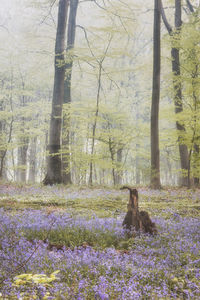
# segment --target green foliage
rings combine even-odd
[[[103,230],[94,230],[84,229],[77,227],[70,227],[60,228],[56,230],[51,230],[49,233],[45,230],[38,231],[30,230],[26,231],[24,234],[27,239],[31,241],[35,239],[42,240],[44,241],[48,235],[48,243],[51,248],[59,249],[63,247],[68,247],[72,249],[76,247],[83,246],[90,246],[96,249],[103,249],[113,247],[117,249],[129,249],[135,241],[132,239],[126,239],[117,237],[114,231],[107,230],[101,231]]]
[[[49,299],[50,295],[48,289],[51,288],[51,283],[57,279],[56,275],[61,271],[58,270],[51,273],[49,277],[45,274],[30,274],[32,273],[25,274],[21,274],[15,277],[13,285],[17,290],[19,287],[20,291],[20,296],[21,296],[23,300],[28,300],[30,295],[30,291],[33,291],[32,298],[33,299],[38,299],[38,297],[42,299],[45,300],[45,299]],[[45,295],[41,298],[40,291],[41,286],[45,288]],[[23,289],[20,288],[22,287]]]

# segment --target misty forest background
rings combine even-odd
[[[158,1],[145,0],[145,4],[138,0],[98,0],[94,1],[80,0],[63,1],[47,0],[1,0],[0,23],[0,178],[4,180],[32,183],[36,182],[86,185],[119,185],[125,183],[141,185],[151,185],[155,188],[165,185],[199,186],[200,168],[200,46],[200,1],[164,0],[162,4]],[[159,109],[159,149],[155,150],[156,116],[152,110],[156,98]],[[159,78],[159,33],[161,38],[161,74]],[[157,77],[160,89],[151,81]]]

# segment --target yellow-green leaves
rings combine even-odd
[[[40,284],[45,285],[45,286],[50,284],[51,282],[56,280],[57,279],[56,276],[60,271],[58,270],[49,275],[48,277],[46,274],[29,274],[31,273],[26,274],[22,274],[15,277],[14,284],[12,285],[16,286],[25,285]]]

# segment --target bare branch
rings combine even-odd
[[[173,31],[172,27],[169,23],[166,17],[162,2],[162,0],[160,1],[161,3],[161,7],[160,5],[161,9],[161,14],[163,22],[164,23],[167,30],[170,35],[171,35]]]
[[[103,56],[102,59],[99,60],[95,55],[91,48],[87,33],[86,29],[83,26],[79,25],[75,25],[79,28],[83,30],[88,47],[91,53],[91,54],[96,61],[102,69],[104,73],[112,83],[114,83],[117,88],[121,91],[120,87],[119,86],[110,76],[105,70],[102,65],[103,62],[105,58],[107,53],[112,40],[113,36],[111,35],[107,46]]]
[[[77,27],[83,30],[85,37],[87,43],[90,51],[93,57],[98,61],[95,56],[91,48],[88,38],[87,32],[84,27],[80,25],[76,25]]]
[[[105,11],[107,11],[107,8],[104,7],[97,2],[97,0],[84,0],[79,2],[80,4],[86,2],[92,2],[96,4],[99,8]],[[115,12],[109,11],[110,13],[111,14],[121,19],[133,20],[133,18],[125,16],[121,16]],[[111,5],[113,6],[112,3]]]
[[[194,13],[195,12],[194,9],[193,5],[191,4],[190,0],[186,0],[187,5],[191,13]]]
[[[52,13],[51,12],[54,5],[56,1],[57,0],[53,0],[53,1],[50,5],[50,7],[47,14],[45,15],[39,24],[40,25],[42,25],[50,15],[51,19],[52,17]]]
[[[108,43],[103,56],[101,60],[101,64],[102,64],[105,58],[111,43],[112,39],[113,39],[113,35],[111,35],[109,39]]]

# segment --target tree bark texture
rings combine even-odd
[[[63,154],[62,159],[62,179],[64,184],[71,184],[72,182],[71,178],[70,161],[70,114],[71,92],[71,83],[73,63],[73,55],[72,50],[73,52],[75,42],[76,26],[76,18],[79,0],[70,0],[70,9],[68,25],[67,39],[66,60],[65,71],[64,94],[64,103],[68,104],[67,108],[67,112],[63,114],[63,129],[62,150]]]
[[[173,47],[173,38],[176,37],[176,44],[177,42],[177,38],[180,34],[182,23],[181,4],[181,0],[175,0],[175,32],[172,28],[168,22],[162,5],[161,6],[162,18],[167,30],[169,34],[172,38],[172,47],[171,51],[172,65],[172,71],[174,76],[173,83],[174,93],[174,97],[175,113],[177,114],[183,111],[182,92],[182,86],[180,80],[181,71],[180,68],[180,52],[178,47]],[[181,176],[181,186],[189,186],[188,178],[186,175],[188,172],[189,159],[188,158],[188,150],[187,145],[183,144],[182,137],[185,132],[185,127],[178,121],[176,121],[176,125],[178,136],[178,142],[181,168],[185,174],[185,176]]]
[[[49,142],[48,151],[49,149],[49,155],[47,165],[47,173],[43,183],[52,185],[53,184],[57,184],[62,182],[61,154],[60,152],[61,148],[61,135],[62,115],[62,111],[64,99],[64,91],[65,69],[64,59],[65,43],[66,28],[68,7],[69,0],[59,0],[58,16],[58,20],[56,37],[55,52],[55,58],[54,65],[55,69],[54,78],[54,84],[52,106],[52,110],[50,123]]]
[[[182,86],[179,78],[181,74],[180,67],[180,52],[178,48],[172,48],[171,52],[172,60],[172,71],[175,77],[173,81],[174,87],[174,95],[175,113],[177,114],[183,111],[182,94]],[[178,131],[178,139],[180,158],[181,165],[181,169],[186,173],[188,172],[188,167],[189,163],[188,158],[188,150],[187,145],[183,144],[182,141],[182,136],[184,132],[185,134],[185,127],[178,121],[176,121],[176,127]],[[175,35],[178,34],[180,35],[181,25],[182,27],[181,6],[181,0],[176,0],[175,3],[175,26],[176,30]],[[182,186],[189,186],[188,177],[186,176],[182,176],[181,183]]]
[[[159,141],[159,112],[160,90],[160,34],[160,25],[161,21],[160,12],[160,0],[154,0],[154,29],[153,38],[154,42],[153,47],[153,81],[152,94],[151,117],[151,187],[155,189],[159,189],[161,185],[160,182],[160,164]]]
[[[180,75],[180,66],[179,49],[174,48],[173,47],[171,51],[172,61],[172,70],[175,77],[173,81],[174,89],[174,95],[175,113],[177,114],[183,111],[182,96],[182,88],[181,83],[179,79]],[[176,121],[176,126],[178,133],[178,142],[180,158],[181,168],[186,174],[188,171],[188,150],[187,145],[183,144],[182,139],[182,137],[185,132],[185,127],[178,121]],[[184,186],[188,186],[188,181],[187,176],[182,176],[181,181],[181,185]]]

